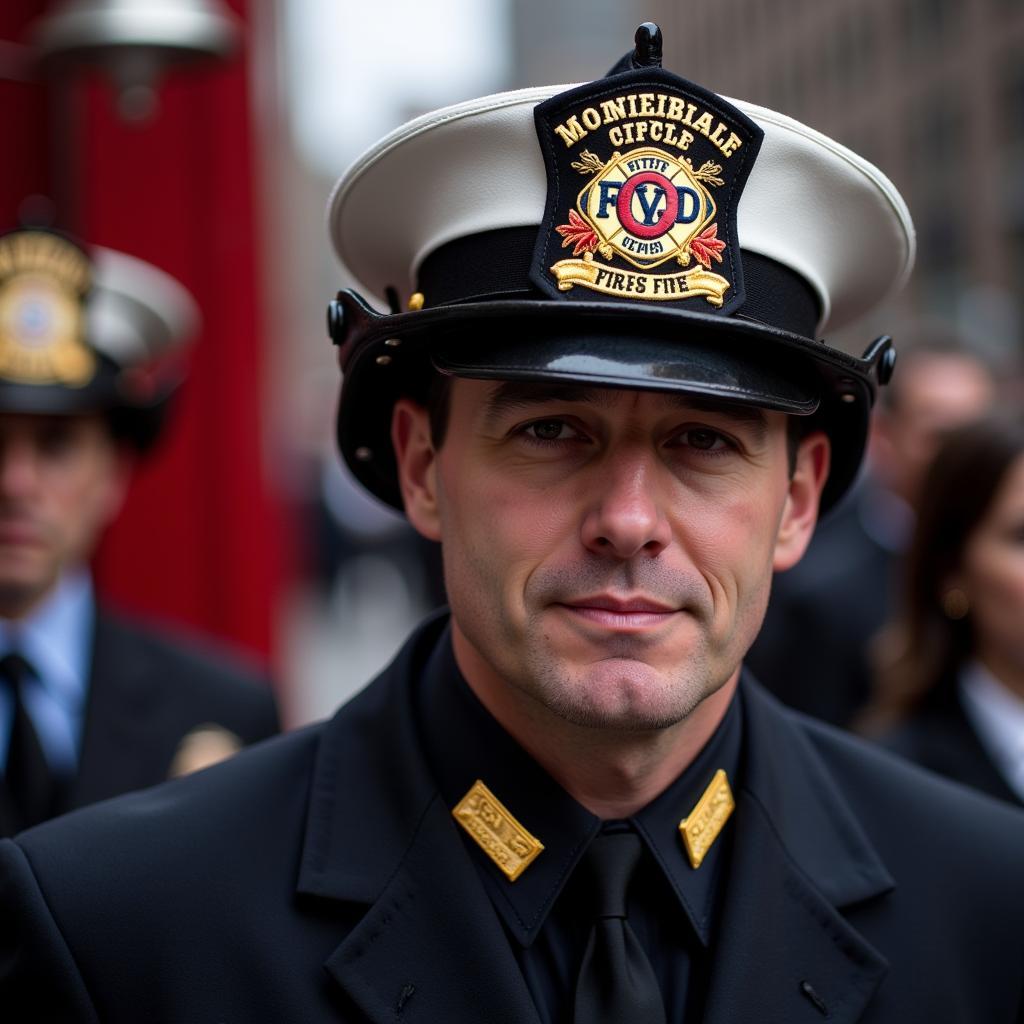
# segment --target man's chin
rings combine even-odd
[[[625,657],[607,658],[566,675],[573,678],[551,702],[553,710],[566,720],[582,726],[630,731],[660,730],[676,724],[688,716],[710,691],[702,685],[698,675],[681,677],[677,667],[670,673],[641,660]]]

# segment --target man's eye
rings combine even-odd
[[[525,429],[526,435],[532,439],[547,442],[571,439],[578,435],[563,420],[542,420],[531,423]]]
[[[708,428],[692,427],[680,432],[677,436],[678,443],[684,446],[704,452],[723,452],[734,447],[727,437],[715,430]]]

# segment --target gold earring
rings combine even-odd
[[[948,619],[955,620],[960,620],[966,617],[970,609],[970,602],[968,596],[962,589],[954,587],[944,591],[941,600],[942,608]]]

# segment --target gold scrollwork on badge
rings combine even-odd
[[[702,296],[713,306],[722,307],[725,294],[731,286],[723,276],[698,268],[677,274],[655,274],[613,269],[597,263],[588,251],[582,259],[564,259],[551,266],[559,290],[566,291],[577,285],[606,294],[655,301],[675,301]]]
[[[452,812],[453,816],[510,881],[514,882],[545,847],[508,811],[482,781],[478,779]]]
[[[698,869],[735,808],[735,803],[726,772],[720,768],[689,815],[680,822],[679,831],[692,867]]]

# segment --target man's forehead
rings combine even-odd
[[[741,422],[762,426],[768,424],[766,411],[756,407],[675,390],[593,387],[571,382],[549,381],[510,381],[486,382],[480,401],[482,409],[487,418],[495,418],[503,414],[550,403],[585,404],[604,409],[634,406],[642,401],[652,407],[715,414]]]

